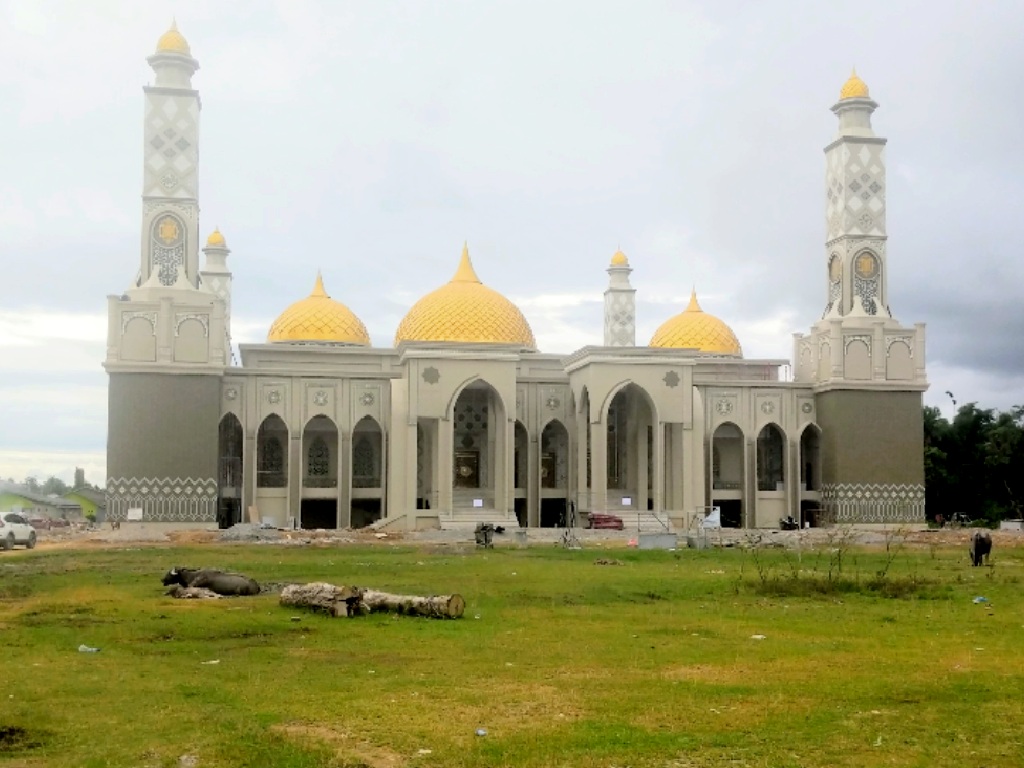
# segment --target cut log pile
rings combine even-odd
[[[465,600],[458,594],[425,596],[399,595],[353,586],[338,586],[323,582],[284,586],[279,600],[282,606],[303,608],[325,613],[334,617],[350,617],[380,612],[386,612],[414,616],[455,619],[463,616]]]

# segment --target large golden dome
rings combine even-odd
[[[482,284],[476,274],[469,257],[468,247],[464,246],[459,267],[450,282],[423,297],[413,306],[399,325],[395,338],[396,347],[402,341],[428,341],[513,344],[534,350],[536,345],[533,333],[523,314],[513,303],[496,291]]]
[[[332,299],[326,293],[319,272],[313,290],[308,297],[292,304],[273,323],[268,334],[268,342],[323,342],[359,345],[369,345],[370,341],[366,328],[356,315],[344,305]]]
[[[157,53],[176,53],[190,56],[191,54],[189,45],[184,37],[178,30],[176,26],[176,22],[172,20],[172,26],[158,39],[156,50]]]
[[[688,348],[697,349],[705,353],[743,357],[739,341],[729,326],[717,317],[706,313],[700,307],[694,290],[691,294],[689,305],[683,312],[669,319],[660,326],[652,338],[649,346],[663,348]]]
[[[867,85],[859,77],[854,69],[851,75],[841,89],[840,95],[840,99],[857,98],[869,98],[869,91]]]

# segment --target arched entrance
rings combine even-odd
[[[605,469],[606,509],[643,512],[654,509],[658,503],[658,490],[654,486],[654,468],[658,460],[654,440],[655,415],[652,401],[644,389],[630,382],[617,392],[611,400],[604,416],[606,448],[605,457]]]
[[[256,482],[255,503],[262,519],[277,527],[287,524],[288,512],[288,457],[287,450],[289,442],[288,428],[278,414],[269,414],[261,424],[257,433],[256,462],[257,471]]]
[[[338,528],[338,428],[328,416],[318,415],[308,421],[303,431],[302,446],[302,482],[300,508],[300,526],[305,529]]]
[[[727,422],[720,425],[715,431],[712,438],[711,476],[711,504],[720,508],[723,527],[743,527],[744,511],[743,495],[745,474],[744,469],[744,437],[739,427],[735,423]]]
[[[539,522],[542,527],[559,527],[564,525],[569,495],[569,432],[559,420],[553,420],[544,427],[541,436],[540,461],[540,511]]]
[[[232,413],[227,413],[221,419],[218,432],[218,500],[217,520],[219,528],[227,528],[242,521],[243,457],[243,430],[238,418]]]
[[[785,454],[786,440],[780,428],[774,424],[766,424],[759,432],[756,443],[756,455],[755,459],[757,488],[756,517],[755,526],[760,527],[776,527],[781,519],[789,515],[786,500],[786,459]]]
[[[529,452],[529,440],[527,431],[522,422],[517,420],[515,425],[513,473],[514,501],[514,510],[519,527],[527,527],[528,523]]]
[[[470,512],[476,517],[496,512],[503,516],[511,504],[512,465],[506,445],[508,436],[505,409],[496,390],[484,380],[476,380],[465,387],[457,397],[452,412],[453,447],[452,508],[454,514]]]
[[[821,430],[814,424],[809,424],[803,430],[800,441],[800,502],[801,522],[813,527],[823,523],[819,520],[821,505],[821,453],[820,449],[821,439]]]
[[[367,526],[381,518],[383,501],[383,434],[379,423],[367,414],[356,424],[352,436],[352,486],[350,524],[354,529]]]

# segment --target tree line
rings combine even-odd
[[[1001,519],[1021,519],[1024,500],[1024,406],[1016,406],[1007,411],[979,408],[975,402],[960,406],[952,421],[945,419],[936,407],[924,407],[924,450],[926,513],[930,520],[952,520],[954,515],[963,514],[973,520],[996,526]]]

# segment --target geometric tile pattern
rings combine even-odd
[[[110,520],[126,521],[128,509],[141,507],[144,521],[159,522],[212,522],[216,520],[218,490],[216,478],[111,478],[107,479],[106,490],[107,516]]]
[[[154,197],[195,199],[197,195],[198,138],[198,124],[199,110],[198,97],[192,94],[176,95],[149,89],[146,94],[146,105],[144,123],[144,197]]]
[[[923,484],[888,484],[838,483],[840,484],[822,484],[821,499],[829,519],[838,523],[923,523],[925,519],[925,492]]]
[[[604,346],[621,346],[630,347],[635,346],[635,292],[631,290],[620,290],[610,289],[605,292],[604,335]]]
[[[420,299],[408,312],[396,331],[395,346],[404,341],[426,341],[515,344],[528,349],[536,349],[535,338],[529,325],[522,313],[513,303],[496,291],[482,284],[477,277],[469,260],[468,249],[464,248],[459,268],[451,281]]]
[[[826,220],[828,233],[826,239],[830,242],[841,236],[871,235],[884,237],[886,230],[884,145],[877,143],[861,143],[847,136],[841,144],[829,150],[827,154],[826,189]]]

